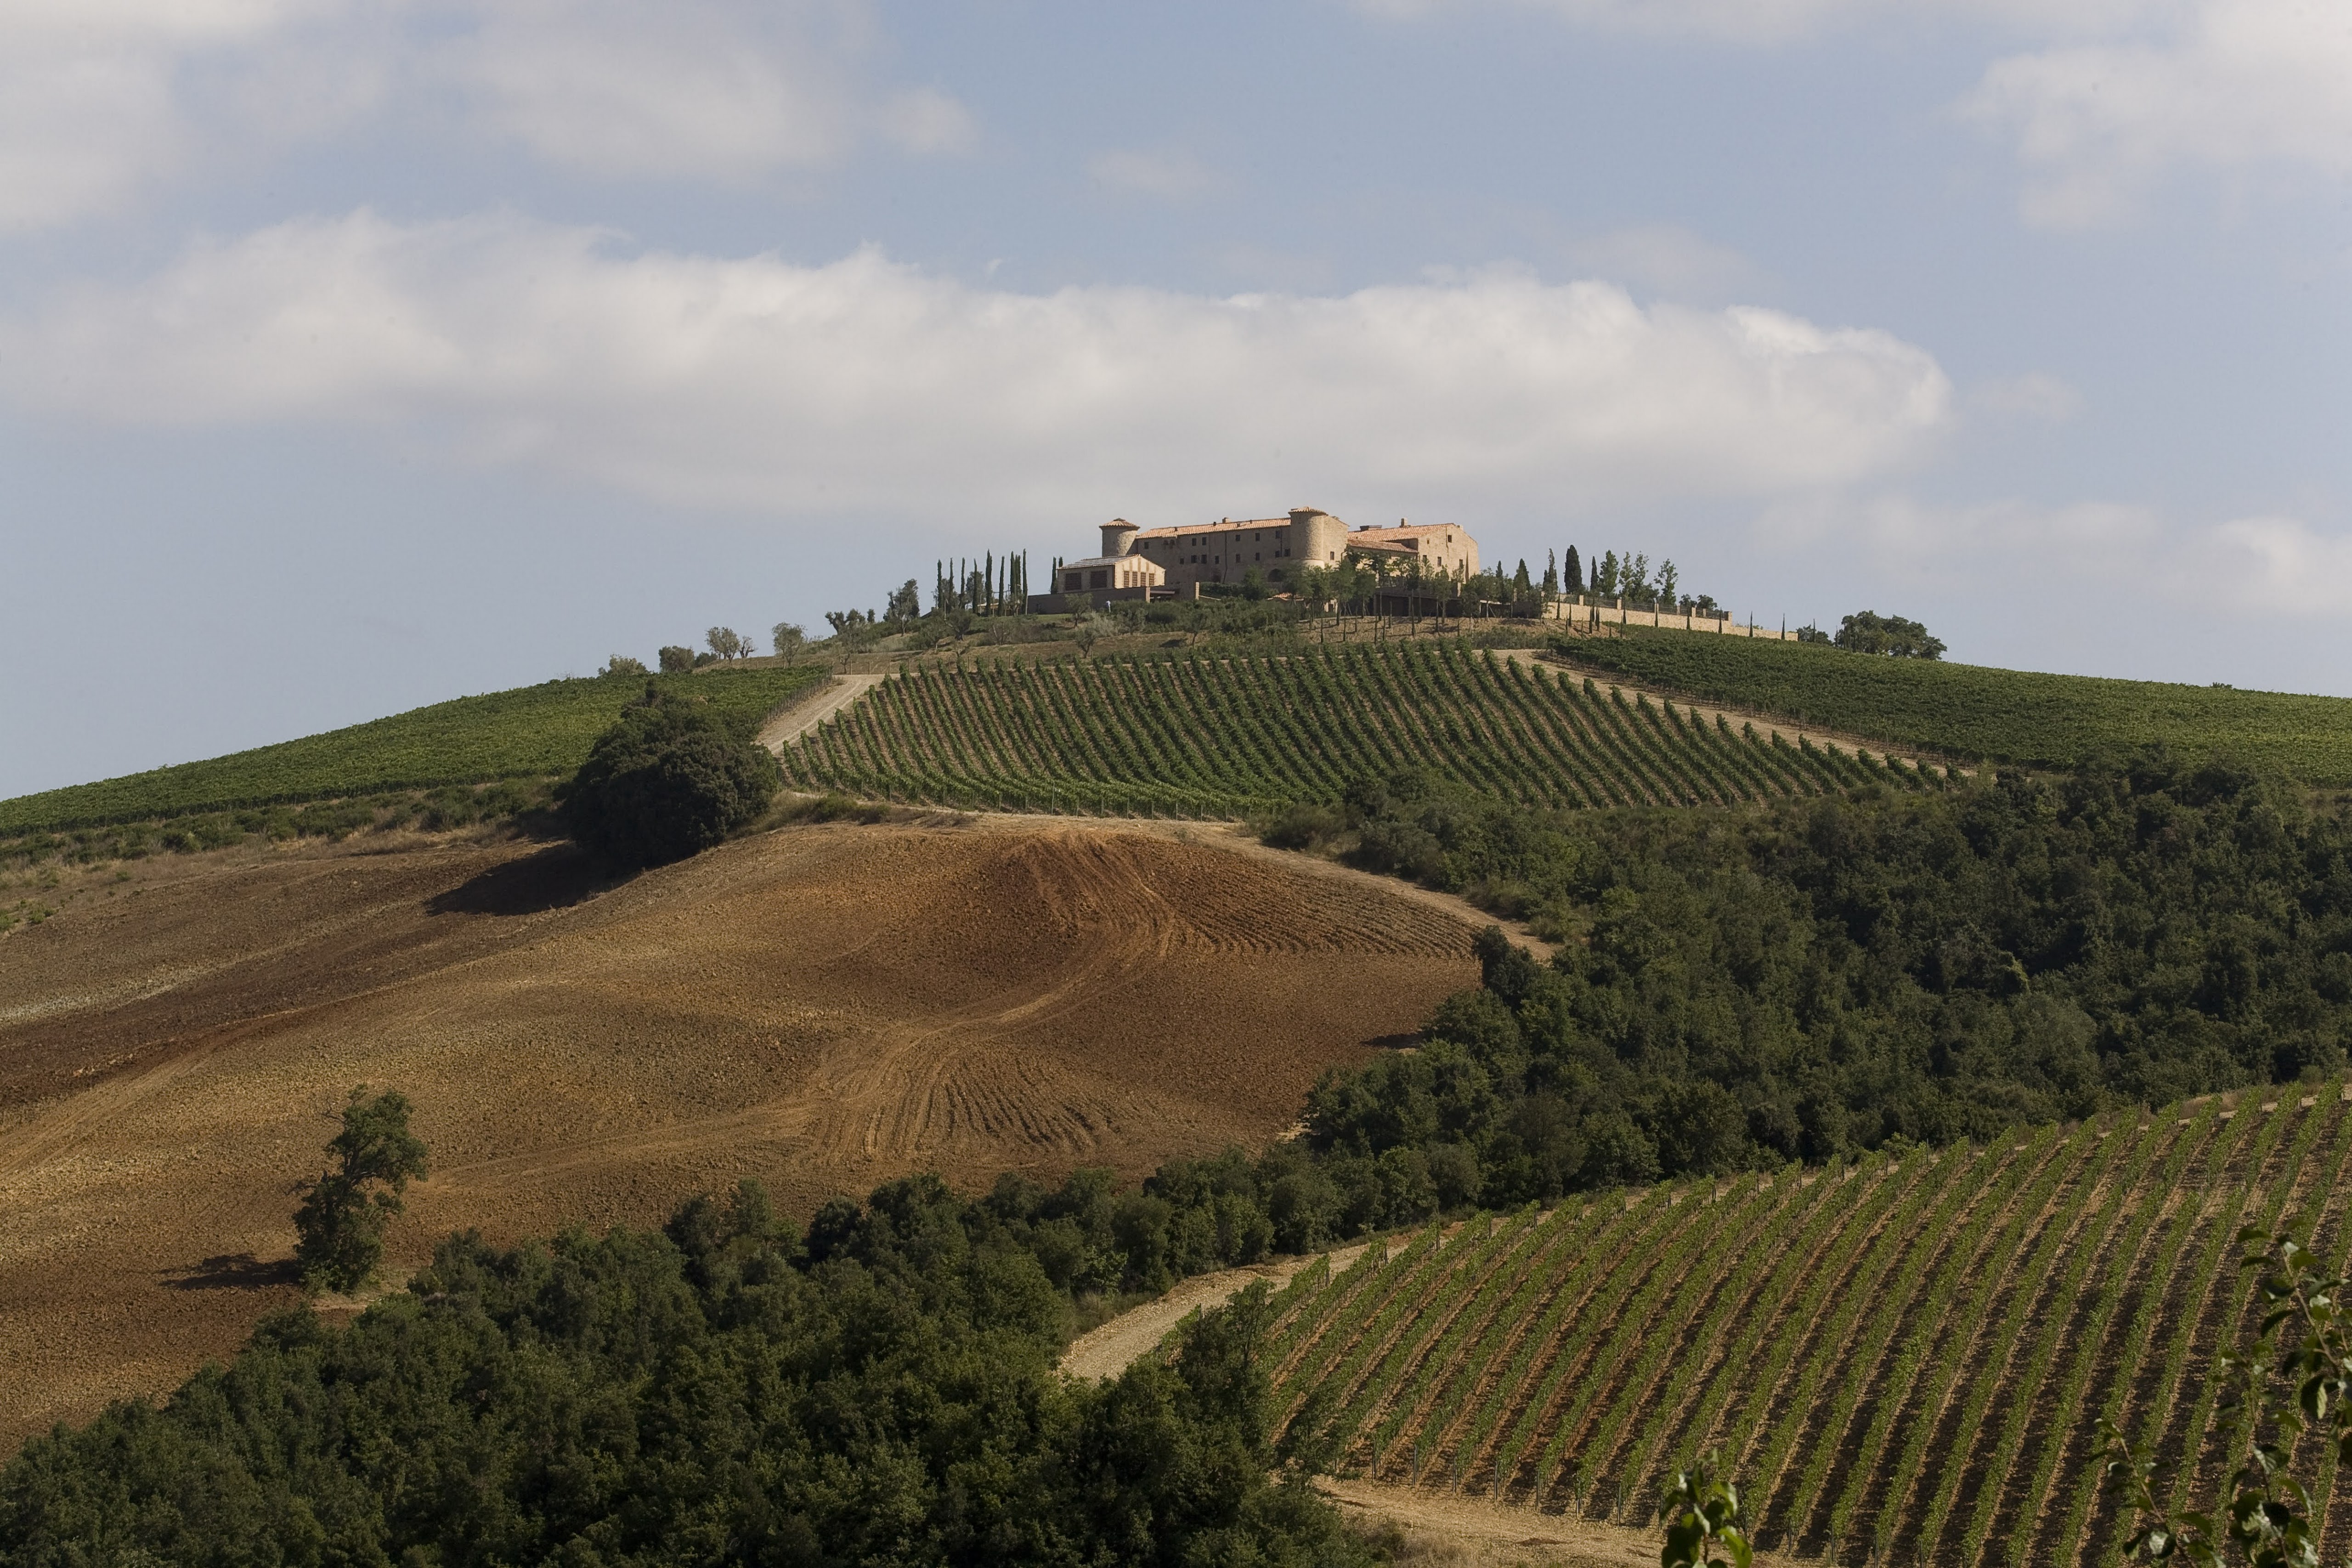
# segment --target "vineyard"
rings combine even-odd
[[[1338,801],[1350,782],[1416,766],[1440,780],[1521,804],[1560,806],[1720,804],[1817,794],[1875,783],[1918,790],[1942,782],[1900,761],[1755,734],[1549,670],[1445,642],[1391,648],[1346,647],[1275,657],[1017,664],[963,671],[920,668],[882,683],[871,695],[815,731],[783,758],[788,783],[874,797],[972,807],[1126,815],[1233,816],[1295,801]]]
[[[2217,1346],[2237,1342],[2252,1311],[2251,1285],[2236,1269],[2236,1228],[2255,1222],[2315,1227],[2322,1255],[2344,1254],[2352,1089],[2275,1094],[2031,1131],[1995,1143],[1866,1159],[1844,1171],[1700,1181],[1467,1223],[1368,1250],[1344,1272],[1310,1267],[1281,1296],[1273,1356],[1286,1411],[1333,1432],[1348,1466],[1381,1480],[1635,1524],[1648,1523],[1674,1467],[1718,1444],[1769,1548],[1849,1563],[1959,1564],[2115,1561],[2119,1522],[2100,1486],[2096,1422],[2105,1415],[2153,1447],[2175,1505],[2209,1503],[2227,1469],[2208,1367]],[[2297,1466],[2323,1497],[2336,1472],[2333,1446],[2306,1441]],[[2328,1509],[2325,1556],[2352,1550],[2352,1497]]]
[[[446,701],[337,731],[194,763],[0,801],[0,835],[152,819],[196,813],[514,778],[568,774],[576,769],[594,740],[646,687],[642,679],[568,679]],[[814,669],[761,669],[660,678],[725,710],[756,720],[817,679]]]
[[[1622,637],[1579,639],[1562,650],[1579,665],[1720,702],[1959,758],[2065,767],[2100,752],[2125,754],[2152,742],[2195,759],[2218,753],[2324,785],[2352,784],[2352,702],[2345,699],[2017,671],[1949,663],[1858,656],[1819,645],[1751,641],[1638,628]]]

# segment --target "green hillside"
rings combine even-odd
[[[1762,740],[1700,721],[1671,706],[1612,700],[1558,673],[1446,642],[1311,649],[1278,658],[1205,657],[989,667],[963,673],[926,668],[890,680],[813,733],[783,759],[788,780],[803,787],[984,808],[1231,816],[1294,802],[1338,801],[1350,783],[1416,766],[1436,778],[1501,800],[1555,806],[1720,804],[1822,793],[1875,781],[1917,789],[1936,783],[1901,763]]]
[[[1286,1291],[1270,1360],[1294,1412],[1310,1392],[1347,1464],[1381,1480],[1646,1525],[1675,1467],[1718,1445],[1769,1549],[1848,1563],[1980,1565],[2114,1561],[2118,1521],[2099,1487],[2097,1419],[2108,1417],[2165,1458],[2159,1483],[2202,1502],[2224,1474],[2212,1381],[2200,1374],[2214,1344],[2234,1342],[2255,1311],[2252,1282],[2235,1268],[2239,1225],[2294,1220],[2331,1259],[2344,1251],[2352,1110],[2333,1083],[2008,1135],[1985,1147],[1868,1156],[1842,1173],[1781,1172],[1608,1194],[1372,1248],[1346,1271],[1309,1270]],[[2326,1510],[2327,1561],[2352,1544],[2352,1496],[2326,1497],[2337,1473],[2332,1446],[2307,1439],[2298,1463]]]
[[[2064,767],[2097,753],[2124,754],[2153,742],[2198,759],[2218,753],[2321,785],[2352,784],[2352,700],[2009,670],[1962,664],[1856,656],[1824,645],[1755,641],[1637,627],[1623,637],[1566,640],[1559,652],[1572,663],[1693,695],[1905,746],[1957,757]]]
[[[530,687],[454,700],[332,731],[198,762],[0,801],[0,836],[159,818],[210,811],[497,780],[568,773],[577,767],[595,738],[645,687],[644,677],[559,679]],[[659,679],[706,698],[721,710],[757,718],[819,677],[814,668],[709,671]]]

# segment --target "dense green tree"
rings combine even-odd
[[[715,844],[763,810],[781,785],[775,758],[753,738],[751,723],[649,684],[645,701],[629,709],[594,744],[576,775],[559,789],[559,805],[567,826],[583,846],[618,867],[643,867],[683,858]]]
[[[684,1205],[661,1234],[622,1229],[499,1249],[471,1235],[450,1237],[409,1287],[337,1331],[302,1309],[267,1320],[235,1362],[201,1371],[161,1406],[126,1401],[88,1426],[34,1439],[0,1475],[0,1565],[44,1568],[110,1563],[304,1568],[367,1563],[636,1565],[732,1563],[887,1568],[902,1564],[1348,1565],[1369,1560],[1300,1477],[1299,1451],[1269,1444],[1265,1290],[1188,1324],[1173,1358],[1150,1357],[1106,1385],[1066,1382],[1055,1371],[1068,1307],[1031,1241],[990,1205],[959,1200],[934,1178],[911,1178],[826,1207],[804,1238],[754,1186]]]
[[[1494,890],[1563,942],[1553,963],[1538,964],[1495,932],[1479,943],[1486,984],[1436,1010],[1421,1053],[1330,1076],[1309,1096],[1309,1141],[1334,1161],[1456,1143],[1480,1161],[1485,1202],[1505,1204],[1646,1175],[1832,1158],[1897,1137],[1939,1143],[2090,1112],[2116,1100],[2159,1103],[2199,1092],[2340,1070],[2352,1040],[2352,828],[2288,783],[2153,753],[2057,777],[2003,773],[1942,794],[1873,793],[1730,811],[1630,811],[1550,816],[1449,794],[1412,774],[1358,786],[1347,804],[1359,863],[1457,889]],[[1462,1060],[1483,1073],[1486,1096],[1465,1098]]]
[[[1883,616],[1868,610],[1843,616],[1840,630],[1830,639],[1838,647],[1852,652],[1934,660],[1941,658],[1947,645],[1928,634],[1923,624],[1899,616]]]
[[[381,1261],[384,1228],[401,1212],[407,1182],[427,1174],[426,1145],[409,1131],[410,1102],[395,1089],[371,1097],[365,1085],[353,1088],[341,1117],[341,1130],[326,1147],[333,1163],[320,1177],[306,1185],[296,1216],[298,1241],[295,1258],[307,1284],[315,1289],[354,1290],[371,1281]]]
[[[923,612],[917,580],[909,578],[889,595],[883,616],[884,624],[895,629],[903,629],[919,619]]]

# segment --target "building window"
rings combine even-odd
[[[1110,571],[1107,568],[1094,570],[1091,574],[1092,580],[1091,586],[1097,588],[1104,588],[1110,585]]]
[[[1082,574],[1076,571],[1065,574],[1065,591],[1077,591],[1083,587]]]

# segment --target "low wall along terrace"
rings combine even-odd
[[[1798,641],[1798,633],[1738,623],[1728,617],[1672,611],[1628,608],[1621,598],[1613,601],[1592,603],[1559,601],[1546,605],[1543,617],[1573,626],[1625,625],[1646,626],[1769,640]]]

